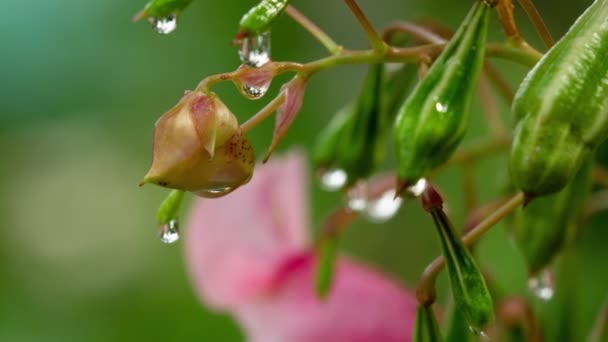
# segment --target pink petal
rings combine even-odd
[[[185,250],[187,261],[194,284],[200,296],[208,305],[223,309],[230,309],[267,290],[278,267],[287,257],[305,249],[308,244],[308,202],[306,166],[303,155],[299,153],[292,153],[267,164],[259,166],[250,182],[226,197],[212,200],[198,200],[194,205],[187,229]]]
[[[263,162],[267,161],[270,156],[285,135],[301,108],[305,91],[307,79],[296,77],[282,87],[282,92],[285,97],[283,104],[277,109],[276,116],[275,127],[271,144],[265,157]]]
[[[243,307],[237,311],[237,317],[243,326],[249,341],[260,342],[293,342],[324,341],[373,342],[410,341],[415,317],[416,301],[414,296],[370,269],[343,259],[337,264],[335,280],[332,291],[326,301],[319,301],[313,291],[314,263],[311,255],[299,255],[287,261],[288,266],[274,290],[250,305]]]

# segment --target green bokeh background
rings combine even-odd
[[[0,27],[0,184],[3,194],[0,199],[0,341],[242,341],[240,330],[227,315],[207,311],[194,296],[184,265],[181,244],[165,246],[158,241],[154,213],[166,191],[152,186],[136,187],[149,165],[152,127],[158,116],[176,103],[185,89],[192,89],[204,76],[235,69],[239,63],[235,49],[230,44],[240,17],[254,1],[197,1],[181,16],[177,31],[167,37],[156,34],[144,23],[130,23],[130,17],[144,5],[144,1],[105,0],[101,1],[2,1]],[[425,266],[440,250],[429,219],[414,202],[407,202],[397,217],[383,226],[360,222],[347,233],[343,249],[393,275],[408,287],[413,287]],[[567,312],[566,321],[574,325],[572,340],[583,339],[608,291],[606,215],[601,215],[591,220],[572,254],[577,255],[567,277],[578,282],[576,312]],[[315,136],[337,109],[356,95],[365,70],[362,66],[345,66],[319,74],[309,83],[304,106],[278,153],[299,145],[309,151]],[[472,1],[432,0],[363,0],[359,2],[377,27],[392,20],[430,18],[456,28]],[[495,228],[479,246],[480,263],[491,271],[496,284],[505,293],[527,296],[525,265],[502,227]],[[342,1],[296,1],[292,2],[346,47],[366,48],[365,37]],[[321,57],[325,53],[309,35],[285,16],[277,22],[273,35],[273,57],[277,60],[307,61]],[[504,156],[497,156],[476,166],[480,202],[498,198],[508,178]],[[559,37],[591,1],[536,1],[554,35]],[[464,220],[462,169],[450,168],[435,179],[448,198],[450,212],[459,227]],[[242,121],[257,111],[266,99],[253,103],[241,97],[231,84],[217,86],[218,93]],[[311,179],[313,219],[316,228],[340,197],[322,192]],[[536,310],[546,313],[548,340],[561,340],[561,322],[552,306],[535,301]],[[258,156],[262,155],[269,143],[274,123],[270,120],[249,133]],[[477,104],[465,145],[488,135]],[[515,86],[527,71],[523,67],[506,62],[494,62]],[[537,47],[542,47],[519,8],[516,14],[525,36]],[[440,301],[446,301],[447,280],[440,277]],[[500,29],[494,17],[491,38],[501,39]],[[269,96],[275,93],[285,77],[275,80]],[[505,123],[509,122],[508,106],[501,102]]]

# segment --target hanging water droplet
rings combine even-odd
[[[160,240],[161,242],[166,244],[170,244],[174,243],[179,240],[179,231],[178,224],[177,220],[172,220],[165,224],[161,227],[160,236]]]
[[[220,197],[226,195],[234,190],[234,188],[230,187],[219,187],[217,188],[213,188],[200,190],[196,192],[196,194],[202,197],[209,198],[215,198]]]
[[[152,17],[148,18],[148,21],[151,25],[155,31],[161,34],[170,34],[176,29],[177,25],[177,18],[174,14],[166,17]]]
[[[320,177],[321,184],[324,190],[329,191],[335,191],[339,190],[346,184],[348,176],[344,170],[340,169],[330,169],[321,172]]]
[[[424,192],[428,185],[428,181],[424,178],[421,178],[413,185],[407,188],[408,193],[409,193],[415,197],[418,197]]]
[[[392,218],[398,211],[402,203],[402,199],[399,197],[395,197],[396,193],[394,189],[392,189],[385,192],[379,197],[375,199],[371,200],[367,203],[367,207],[365,213],[368,219],[374,222],[381,223],[386,221]]]
[[[367,192],[367,183],[363,182],[359,182],[358,184],[350,188],[346,194],[347,198],[347,207],[351,210],[356,212],[360,212],[364,211],[367,207],[368,203]]]
[[[270,83],[261,86],[257,86],[252,84],[243,83],[241,89],[242,93],[247,97],[250,99],[258,99],[264,96],[269,88]]]
[[[545,269],[534,275],[531,275],[528,281],[528,286],[531,292],[538,298],[542,300],[547,301],[553,297],[554,293],[554,284],[552,271],[549,269]]]
[[[471,326],[469,326],[469,330],[482,341],[490,341],[489,335],[485,332],[484,331]]]
[[[240,42],[240,46],[239,53],[241,61],[245,64],[256,68],[264,65],[270,61],[270,52],[271,48],[270,37],[270,31],[261,34],[244,37]]]

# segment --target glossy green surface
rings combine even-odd
[[[563,189],[559,192],[548,196],[535,199],[516,215],[513,230],[514,241],[524,256],[528,265],[530,274],[536,274],[549,265],[557,253],[561,250],[569,235],[578,229],[582,213],[591,191],[591,177],[592,163],[587,162],[578,172],[574,179]]]
[[[444,258],[450,282],[452,293],[457,310],[461,311],[464,318],[471,330],[481,333],[490,324],[494,321],[494,312],[493,301],[482,274],[474,258],[469,250],[463,246],[449,219],[441,209],[435,209],[430,212],[439,234]]]
[[[334,116],[331,121],[320,134],[316,142],[313,157],[315,167],[323,169],[340,169],[345,171],[348,177],[347,184],[353,184],[358,180],[369,176],[383,162],[385,154],[385,140],[393,114],[383,109],[383,100],[390,101],[387,97],[393,96],[394,92],[384,91],[388,86],[398,82],[394,77],[385,86],[384,81],[385,67],[381,64],[370,66],[362,89],[355,103],[349,104]],[[407,73],[400,72],[394,76],[400,78],[399,82],[411,82],[415,76],[415,69],[407,66]]]
[[[413,342],[439,342],[443,341],[439,328],[435,314],[432,307],[427,307],[422,305],[418,305],[416,312],[416,319],[414,327],[414,331],[412,339]]]
[[[182,202],[184,195],[184,191],[178,190],[171,190],[165,199],[162,203],[157,213],[157,220],[160,225],[164,224],[169,222],[169,221],[178,217],[179,212]]]
[[[287,0],[262,0],[259,4],[250,9],[242,18],[240,22],[240,29],[250,34],[259,34],[268,31],[273,23],[283,12],[290,2]]]
[[[527,75],[517,92],[513,105],[516,125],[509,165],[512,178],[516,186],[530,195],[537,196],[553,193],[563,188],[574,176],[584,160],[589,158],[594,149],[608,137],[608,0],[597,0],[576,22],[570,29]]]
[[[486,39],[490,9],[484,2],[478,1],[474,5],[469,14],[442,53],[433,63],[424,79],[416,87],[400,109],[394,126],[394,144],[398,162],[398,175],[403,182],[412,184],[427,174],[430,170],[446,161],[452,154],[463,138],[469,122],[470,107],[478,77],[483,63],[484,45]]]
[[[184,10],[193,0],[151,0],[145,7],[143,11],[143,18],[154,17],[162,18],[177,14]]]

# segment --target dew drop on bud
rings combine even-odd
[[[258,99],[264,96],[266,93],[269,87],[269,83],[266,85],[260,86],[256,86],[251,84],[243,83],[242,86],[241,90],[244,96],[245,95],[247,98],[252,99]]]
[[[424,178],[421,178],[413,185],[407,188],[407,192],[414,196],[415,197],[419,197],[426,189],[428,185],[428,181]]]
[[[371,221],[379,223],[385,222],[395,216],[401,206],[402,202],[402,198],[396,196],[396,191],[392,189],[385,192],[379,197],[368,202],[367,207],[365,213],[367,218]]]
[[[235,189],[231,187],[219,187],[217,188],[213,188],[200,190],[196,192],[196,194],[202,197],[209,198],[214,198],[221,197],[229,193]]]
[[[271,47],[270,38],[270,31],[261,34],[244,37],[240,42],[240,46],[239,53],[241,62],[249,66],[258,68],[264,65],[270,61],[270,51]]]
[[[549,269],[544,269],[537,274],[531,275],[528,281],[528,286],[531,292],[538,298],[545,301],[549,301],[553,297],[554,293],[554,284],[552,271]]]
[[[355,212],[362,212],[366,209],[368,205],[367,190],[367,183],[363,182],[359,182],[358,184],[350,188],[347,192],[346,197],[347,197],[346,204],[349,209]]]
[[[161,242],[166,244],[170,244],[174,243],[179,240],[179,231],[178,224],[177,220],[172,220],[165,224],[161,227],[160,236],[160,240]]]
[[[471,326],[469,326],[469,330],[476,336],[478,337],[480,341],[490,341],[489,335],[485,332],[484,331]]]
[[[328,169],[330,170],[325,170],[321,172],[320,177],[320,181],[322,186],[324,190],[329,191],[336,191],[341,189],[346,183],[348,178],[347,174],[344,170],[340,169]]]
[[[177,25],[177,18],[174,14],[166,17],[152,17],[148,18],[148,21],[153,28],[157,33],[164,34],[170,34],[176,29]]]

